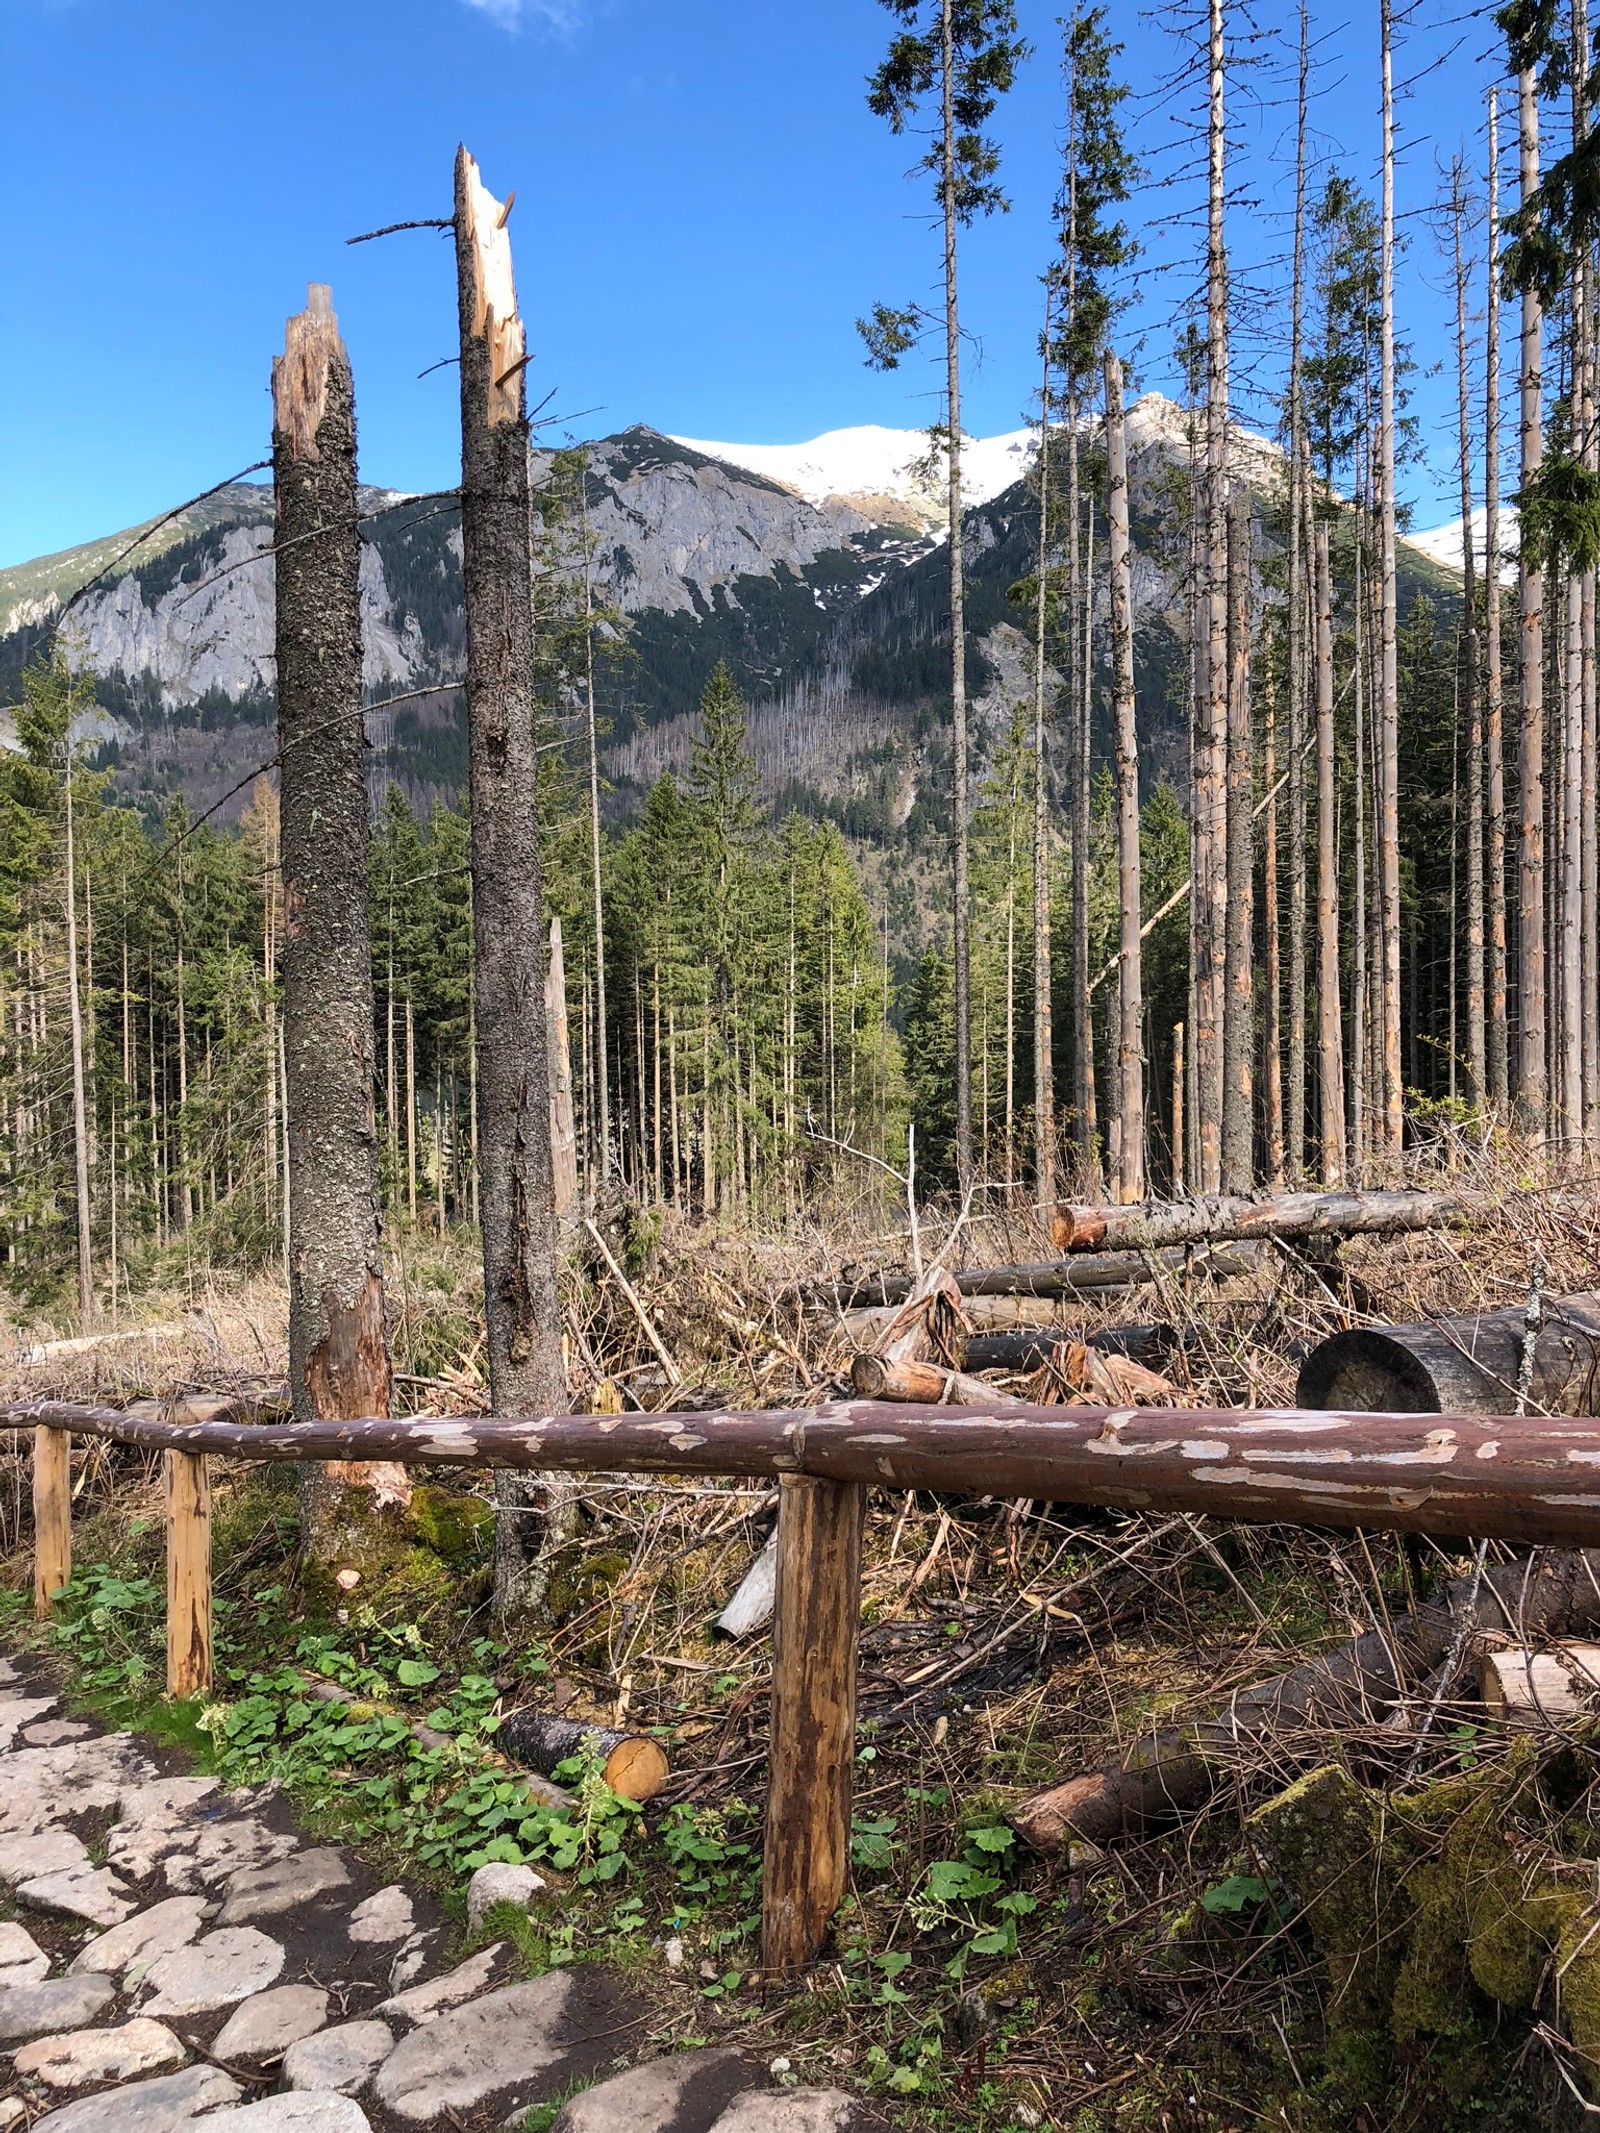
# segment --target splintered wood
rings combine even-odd
[[[272,362],[274,425],[294,459],[313,460],[317,458],[316,436],[326,410],[327,381],[331,363],[344,353],[328,284],[309,284],[307,309],[287,320],[284,353]]]
[[[463,196],[464,236],[474,265],[474,299],[470,325],[472,333],[485,341],[488,355],[487,421],[490,427],[520,420],[523,397],[522,372],[525,356],[524,329],[517,310],[510,241],[506,226],[513,196],[501,203],[483,186],[475,159],[463,150],[465,177]]]

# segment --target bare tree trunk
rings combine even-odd
[[[1545,874],[1543,665],[1543,577],[1523,541],[1520,568],[1521,710],[1519,746],[1519,1014],[1517,1116],[1523,1135],[1534,1147],[1543,1145],[1547,1128]],[[1542,459],[1542,308],[1536,292],[1525,289],[1521,299],[1520,458],[1522,484],[1528,487]],[[1519,75],[1520,198],[1526,208],[1539,182],[1538,114],[1534,71],[1525,68]]]
[[[382,1276],[367,867],[368,825],[362,712],[355,414],[349,365],[325,285],[312,285],[307,310],[288,321],[284,354],[273,366],[277,681],[284,902],[283,1018],[290,1241],[290,1391],[297,1421],[387,1417],[392,1391]],[[410,1495],[404,1469],[396,1464],[335,1463],[306,1465],[301,1484],[303,1539],[311,1558],[326,1567],[364,1568],[378,1539],[371,1514]]]
[[[1141,928],[1141,866],[1139,789],[1134,664],[1132,573],[1126,440],[1120,360],[1109,348],[1104,357],[1109,504],[1109,559],[1113,653],[1120,918],[1119,997],[1119,1116],[1120,1129],[1118,1197],[1124,1204],[1143,1200],[1146,1191]]]
[[[1488,90],[1487,202],[1486,359],[1484,450],[1486,524],[1484,562],[1485,612],[1484,693],[1488,850],[1488,944],[1486,1042],[1489,1101],[1498,1116],[1505,1117],[1509,1103],[1510,1068],[1507,966],[1506,845],[1499,516],[1500,378],[1499,199],[1498,110],[1497,90]]]
[[[1354,521],[1355,537],[1353,597],[1353,690],[1354,770],[1351,811],[1354,825],[1351,1002],[1351,1049],[1349,1158],[1355,1184],[1366,1183],[1368,1147],[1370,1040],[1368,969],[1369,925],[1366,750],[1366,669],[1369,632],[1365,610],[1367,593],[1363,572],[1361,512],[1358,508]]]
[[[1399,844],[1395,450],[1394,258],[1394,175],[1391,0],[1381,0],[1382,134],[1381,343],[1380,359],[1379,492],[1381,596],[1380,678],[1377,729],[1378,858],[1381,964],[1380,1008],[1382,1120],[1380,1150],[1391,1164],[1400,1157],[1403,1135],[1403,1087],[1401,1058],[1400,959],[1401,902]]]
[[[1292,284],[1289,405],[1289,541],[1287,587],[1287,629],[1289,876],[1289,956],[1285,1152],[1289,1176],[1298,1183],[1304,1175],[1306,1102],[1307,881],[1305,763],[1305,710],[1307,629],[1307,462],[1303,448],[1302,341],[1309,38],[1309,7],[1301,0]]]
[[[65,910],[69,1033],[72,1055],[72,1103],[79,1333],[93,1332],[95,1317],[92,1264],[92,1220],[88,1129],[84,1059],[84,1029],[79,966],[72,738],[70,726],[64,738]]]
[[[1456,301],[1459,468],[1463,540],[1464,606],[1461,653],[1461,682],[1467,729],[1466,970],[1467,1063],[1472,1102],[1481,1107],[1488,1093],[1485,1006],[1483,739],[1479,677],[1476,556],[1472,532],[1472,496],[1469,375],[1467,345],[1467,270],[1463,241],[1465,216],[1464,173],[1459,157],[1453,162],[1451,199]]]
[[[506,225],[509,209],[489,195],[464,147],[455,160],[455,213],[461,356],[463,562],[466,600],[476,1036],[479,1065],[479,1162],[489,1367],[494,1412],[564,1412],[567,1402],[558,1301],[544,974],[544,910],[538,827],[525,361]],[[496,1604],[501,1610],[542,1605],[549,1547],[568,1535],[577,1506],[570,1485],[504,1471],[497,1475]],[[531,1547],[529,1511],[544,1501],[544,1547]]]
[[[597,1116],[599,1175],[603,1182],[613,1169],[608,1056],[608,999],[606,979],[598,734],[595,683],[592,566],[587,496],[588,467],[586,458],[580,472],[582,558],[583,562],[585,676],[592,922],[594,934],[595,980],[595,1068],[598,1101]]]
[[[1038,577],[1035,622],[1034,671],[1032,875],[1033,899],[1033,986],[1034,1178],[1037,1205],[1046,1211],[1058,1197],[1054,1092],[1049,801],[1046,699],[1050,548],[1050,458],[1051,364],[1049,351],[1052,283],[1047,276],[1040,442],[1037,476],[1039,495]]]
[[[968,735],[965,650],[963,522],[961,468],[960,355],[957,272],[958,178],[953,0],[941,0],[941,202],[943,222],[946,361],[948,558],[950,593],[953,770],[953,825],[952,834],[954,995],[955,1151],[958,1181],[964,1191],[974,1182],[971,1085]]]
[[[1265,792],[1262,872],[1264,955],[1264,1007],[1262,1036],[1264,1128],[1268,1178],[1277,1187],[1284,1183],[1285,1155],[1282,1062],[1281,950],[1278,869],[1278,779],[1276,759],[1276,699],[1269,688],[1263,711],[1262,780]]]
[[[1322,1179],[1330,1191],[1343,1187],[1345,1169],[1345,1114],[1339,954],[1339,890],[1336,841],[1336,776],[1332,593],[1329,527],[1324,523],[1315,530],[1315,657],[1318,819],[1317,890],[1319,1131]]]
[[[1228,527],[1228,624],[1229,657],[1226,717],[1226,930],[1222,1147],[1223,1187],[1229,1191],[1248,1191],[1253,1175],[1254,1096],[1253,781],[1250,600],[1252,565],[1252,524],[1249,492],[1243,488],[1231,498]]]
[[[1224,1043],[1224,969],[1228,887],[1225,860],[1225,741],[1228,707],[1227,618],[1228,528],[1228,274],[1224,227],[1225,185],[1225,52],[1223,0],[1210,0],[1208,59],[1209,104],[1206,381],[1207,385],[1206,455],[1207,567],[1205,686],[1200,696],[1201,729],[1196,741],[1197,807],[1192,868],[1196,906],[1196,1010],[1194,1035],[1199,1101],[1196,1121],[1201,1191],[1218,1191],[1223,1175]]]

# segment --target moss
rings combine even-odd
[[[404,1520],[417,1539],[441,1560],[451,1565],[480,1564],[491,1554],[494,1523],[494,1507],[481,1497],[430,1486],[415,1486]]]
[[[581,1613],[604,1594],[614,1589],[628,1571],[629,1559],[621,1554],[587,1553],[579,1548],[565,1548],[556,1553],[551,1562],[547,1590],[547,1605],[552,1622],[563,1623]]]

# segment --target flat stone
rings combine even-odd
[[[89,1862],[88,1849],[78,1837],[65,1829],[49,1828],[38,1832],[0,1838],[0,1880],[11,1886],[43,1876],[87,1866]]]
[[[227,1927],[252,1919],[280,1915],[350,1883],[349,1869],[342,1854],[331,1846],[295,1853],[277,1862],[241,1871],[229,1879],[219,1923]]]
[[[105,1975],[86,1975],[12,1986],[0,1990],[0,2045],[83,2026],[92,2021],[115,1996],[114,1982]]]
[[[201,1824],[182,1834],[181,1843],[163,1860],[163,1871],[168,1887],[176,1893],[191,1893],[226,1882],[238,1873],[283,1859],[299,1849],[295,1836],[273,1831],[254,1817],[229,1817]]]
[[[44,1717],[57,1706],[59,1699],[56,1695],[35,1698],[18,1695],[0,1695],[0,1752],[10,1749],[19,1730],[34,1721]]]
[[[122,1923],[137,1907],[126,1887],[109,1869],[83,1866],[44,1875],[19,1884],[16,1891],[19,1900],[36,1907],[78,1918],[103,1928]]]
[[[846,2091],[832,2088],[797,2088],[785,2090],[745,2090],[715,2121],[710,2133],[846,2133],[858,2115],[858,2101]]]
[[[411,1897],[400,1885],[392,1885],[380,1890],[353,1909],[350,1915],[349,1936],[354,1943],[385,1945],[405,1941],[414,1929],[414,1915]]]
[[[747,2084],[750,2070],[737,2051],[711,2048],[681,2053],[657,2059],[600,2083],[568,2101],[555,2120],[550,2133],[671,2133],[690,2106],[695,2107],[697,2124],[729,2103]]]
[[[252,2062],[280,2056],[293,2044],[321,2029],[326,2024],[329,1993],[307,1984],[297,1983],[272,1988],[240,2003],[210,2047],[214,2058],[230,2063]]]
[[[0,1831],[20,1833],[42,1829],[69,1812],[77,1816],[116,1807],[125,1784],[154,1771],[131,1751],[123,1736],[101,1736],[51,1747],[15,1749],[7,1762],[4,1787],[0,1791]]]
[[[181,1777],[157,1780],[125,1789],[121,1797],[121,1816],[106,1842],[108,1862],[134,1880],[147,1879],[167,1855],[193,1846],[197,1838],[192,1820],[218,1788],[218,1780],[208,1777]]]
[[[283,2059],[282,2079],[289,2090],[319,2090],[356,2095],[395,2048],[393,2034],[380,2020],[361,2020],[325,2029],[290,2046]]]
[[[548,1882],[530,1867],[522,1864],[490,1863],[477,1870],[468,1882],[467,1911],[469,1931],[476,1932],[490,1909],[497,1904],[509,1904],[524,1912],[531,1910],[535,1898],[549,1888]]]
[[[21,2098],[12,2095],[0,2098],[0,2133],[8,2133],[10,2129],[23,2123],[27,2116],[27,2107]]]
[[[389,1979],[391,1993],[398,1993],[410,1987],[422,1978],[428,1966],[432,1949],[439,1938],[438,1929],[413,1932],[402,1946],[391,1964]]]
[[[117,2028],[81,2030],[73,2034],[46,2036],[24,2046],[14,2054],[14,2072],[58,2088],[76,2088],[107,2081],[126,2081],[136,2076],[182,2065],[187,2055],[186,2048],[164,2024],[144,2017],[136,2017]]]
[[[84,1723],[62,1720],[47,1720],[22,1728],[19,1738],[29,1746],[54,1746],[89,1736],[92,1729]],[[5,2122],[0,2118],[0,2126]]]
[[[199,1933],[210,1907],[202,1897],[168,1897],[88,1942],[69,1966],[69,1974],[84,1971],[123,1974],[125,1988],[138,1979],[156,1958],[188,1944]]]
[[[431,2022],[444,2012],[472,1999],[489,1985],[506,1944],[497,1941],[451,1971],[434,1980],[411,1987],[380,2003],[376,2013],[418,2025]]]
[[[142,2009],[150,2015],[193,2015],[233,2005],[275,1984],[286,1960],[283,1946],[251,1926],[217,1930],[157,1958],[146,1972],[146,1981],[155,1994]]]
[[[377,2100],[407,2124],[424,2124],[448,2111],[469,2111],[499,2091],[511,2089],[559,2063],[569,2047],[559,2040],[574,1982],[569,1971],[554,1971],[526,1983],[514,1984],[438,2016],[402,2039],[375,2075],[373,2090]]]
[[[309,2090],[270,2096],[260,2101],[208,2115],[202,2122],[205,2128],[219,2128],[221,2133],[372,2133],[367,2115],[349,2097],[331,2092]]]
[[[0,1988],[36,1982],[49,1975],[50,1959],[20,1923],[0,1922]]]
[[[217,2068],[196,2065],[180,2072],[130,2084],[67,2104],[37,2121],[31,2133],[174,2133],[174,2129],[188,2126],[199,2112],[216,2105],[234,2103],[242,2093],[240,2086]]]

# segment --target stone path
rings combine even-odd
[[[841,2089],[774,2086],[769,2070],[734,2049],[651,2056],[650,2029],[660,2021],[636,1994],[592,1964],[514,1982],[503,1942],[452,1965],[449,1930],[431,1896],[376,1882],[355,1853],[303,1840],[273,1788],[224,1792],[216,1779],[170,1774],[136,1738],[63,1719],[47,1682],[0,1658],[0,1912],[0,2087],[0,2133],[167,2133],[191,2125],[211,2133],[478,2133],[520,2128],[529,2105],[566,2097],[552,2133],[867,2133],[867,2114]],[[468,1890],[474,1925],[497,1902],[531,1903],[545,1885],[528,1868],[485,1867]]]

